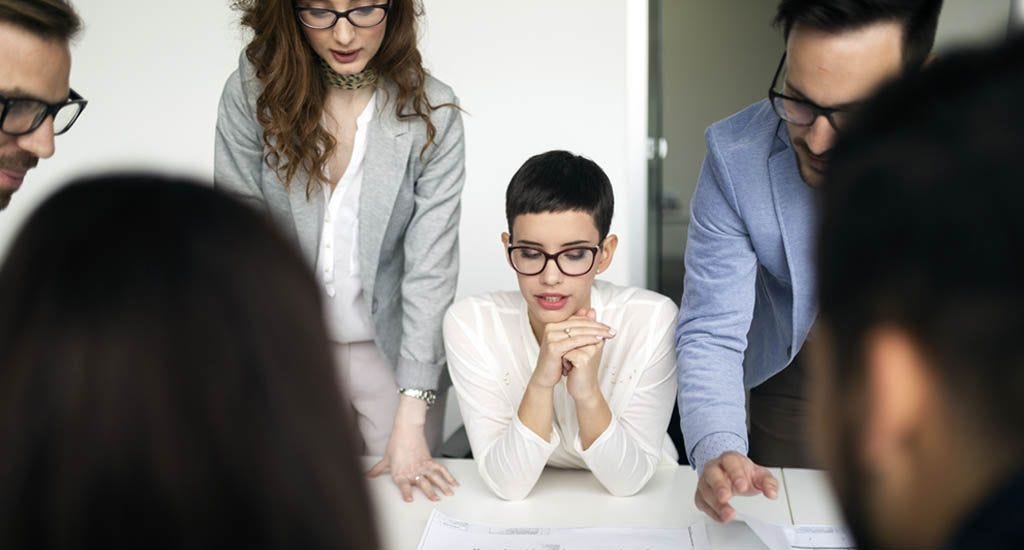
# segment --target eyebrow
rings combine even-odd
[[[578,240],[570,242],[564,243],[559,248],[564,248],[581,245],[591,245],[590,241],[584,240]],[[545,248],[542,244],[534,241],[524,240],[518,240],[517,243],[523,245],[535,246],[541,248]]]
[[[24,99],[38,99],[30,93],[18,87],[12,88],[0,88],[0,94],[11,98]]]
[[[831,106],[821,105],[811,99],[804,93],[787,79],[784,82],[784,87],[796,95],[795,99],[799,99],[811,103],[817,107],[836,110],[845,110],[850,109],[860,104],[862,102],[852,102]]]
[[[51,102],[43,98],[37,96],[19,87],[15,87],[10,89],[0,89],[0,95],[1,95],[8,99],[15,100],[32,100],[48,104],[51,104]],[[70,97],[70,90],[68,95],[58,102],[66,100]]]

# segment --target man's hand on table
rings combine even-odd
[[[734,495],[749,496],[761,493],[771,499],[777,498],[779,484],[767,468],[756,464],[746,456],[733,451],[729,451],[706,463],[695,494],[695,505],[714,520],[725,523],[732,520],[737,512],[729,502]]]

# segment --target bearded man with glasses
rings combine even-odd
[[[807,411],[804,368],[800,352],[817,317],[813,249],[816,238],[818,194],[834,143],[862,103],[882,84],[922,66],[931,53],[942,0],[781,0],[775,22],[783,30],[787,47],[770,86],[769,97],[711,126],[706,133],[707,151],[694,197],[686,252],[684,288],[676,331],[679,386],[678,400],[687,456],[702,477],[695,495],[695,505],[717,521],[730,521],[736,512],[729,502],[734,494],[777,496],[779,483],[765,467],[811,467],[804,435]]]
[[[69,87],[70,59],[69,43],[81,28],[80,20],[72,7],[64,0],[0,0],[0,211],[8,205],[12,196],[21,186],[28,171],[36,166],[40,158],[49,158],[55,151],[54,136],[64,133],[72,126],[86,105],[86,101]]]

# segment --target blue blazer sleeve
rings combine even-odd
[[[705,135],[708,148],[691,205],[691,219],[685,257],[684,290],[675,334],[678,365],[678,397],[682,428],[690,462],[699,472],[710,455],[696,451],[698,446],[716,448],[715,457],[720,451],[733,450],[745,454],[747,446],[743,360],[754,308],[757,259],[736,195],[727,164],[722,159],[712,127]]]

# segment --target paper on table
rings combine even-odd
[[[475,524],[453,519],[434,508],[417,550],[445,550],[462,549],[485,550],[706,550],[710,548],[704,524],[697,524],[687,529],[629,528],[593,528],[501,527]]]
[[[781,526],[766,523],[747,514],[739,513],[737,519],[744,521],[765,545],[771,550],[855,550],[854,539],[846,528],[837,526],[813,526],[809,525]]]

